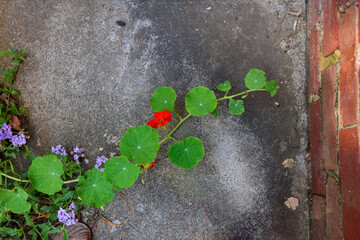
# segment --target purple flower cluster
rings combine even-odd
[[[5,123],[3,123],[1,128],[0,129],[0,141],[7,139],[10,139],[13,145],[16,146],[20,146],[26,144],[26,140],[24,134],[16,135],[17,134],[13,135],[12,136],[11,127]]]
[[[74,208],[75,210],[75,204],[72,202],[68,208],[69,212],[68,212],[64,209],[60,207],[58,211],[58,216],[59,222],[60,222],[68,226],[75,224],[78,220],[75,217]]]
[[[101,168],[99,167],[109,159],[104,156],[100,156],[102,157],[98,157],[96,160],[95,168],[101,169],[100,170],[100,172],[103,172],[104,170],[104,168]]]
[[[79,158],[80,157],[85,157],[85,153],[84,155],[85,150],[82,148],[80,148],[76,146],[70,153],[72,156],[73,154],[73,157],[76,163],[80,165]]]
[[[54,148],[53,146],[52,149],[52,154],[63,156],[66,156],[67,154],[65,148],[60,145],[58,145]],[[62,158],[59,160],[61,161],[64,159]]]

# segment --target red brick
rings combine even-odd
[[[341,54],[340,84],[340,112],[341,122],[343,126],[345,126],[357,123],[358,115],[358,82],[355,77],[355,59],[356,27],[357,23],[356,18],[357,13],[354,6],[348,9],[346,13],[341,16],[339,23],[339,39]]]
[[[323,43],[322,48],[324,58],[325,57],[332,53],[339,47],[338,30],[338,19],[337,15],[338,11],[337,2],[336,0],[327,0],[323,2]]]
[[[344,239],[359,239],[360,233],[360,193],[359,189],[360,185],[359,150],[359,141],[358,132],[357,128],[341,129],[339,135],[339,146],[340,168],[340,173],[342,193],[342,201],[343,223],[343,229]]]
[[[312,95],[318,95],[319,93],[319,54],[320,50],[319,39],[319,34],[318,30],[315,29],[310,33],[309,38],[309,51],[308,55],[309,55],[308,61],[309,65],[309,77],[308,81],[309,89],[309,96],[311,99]]]
[[[312,31],[312,30],[315,26],[320,20],[321,12],[320,10],[321,6],[321,0],[309,0],[308,7],[308,15],[307,13],[308,19],[308,30]]]
[[[341,209],[339,201],[340,197],[339,187],[338,186],[336,182],[333,178],[329,177],[326,186],[326,232],[327,240],[337,240],[341,239]]]
[[[321,155],[324,160],[324,168],[331,170],[337,170],[337,130],[336,107],[337,78],[336,73],[336,66],[334,65],[323,71],[322,76],[321,84],[322,94],[321,102],[322,106],[322,129],[321,133],[322,147],[322,153]]]
[[[313,240],[321,240],[325,239],[325,218],[323,212],[324,214],[325,206],[325,201],[322,197],[315,195],[314,194],[312,201],[312,230]]]
[[[319,100],[315,102],[310,104],[310,119],[311,123],[310,136],[311,160],[312,180],[312,189],[313,193],[324,195],[325,194],[324,183],[324,165],[321,156],[321,141],[320,137],[321,133],[321,122],[320,111],[321,105]]]

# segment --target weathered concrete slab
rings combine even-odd
[[[180,140],[191,134],[203,140],[206,151],[205,159],[195,168],[189,171],[180,169],[170,164],[166,153],[169,146],[162,146],[157,166],[150,171],[145,186],[139,181],[130,189],[123,191],[130,205],[129,213],[123,200],[118,195],[107,207],[103,215],[107,218],[115,217],[121,222],[129,219],[123,227],[108,231],[108,225],[98,222],[95,239],[117,239],[122,238],[133,239],[309,239],[308,222],[307,180],[305,156],[307,144],[307,122],[305,94],[306,68],[304,15],[305,1],[266,0],[218,1],[70,1],[41,0],[34,1],[14,0],[0,2],[1,34],[0,48],[5,49],[10,42],[19,49],[26,48],[30,54],[17,80],[17,89],[21,91],[24,104],[29,110],[30,149],[39,154],[47,152],[51,146],[61,144],[70,148],[76,145],[85,147],[91,162],[87,168],[94,166],[96,156],[118,153],[118,147],[103,135],[120,137],[128,127],[145,124],[152,115],[148,100],[157,87],[166,85],[174,88],[178,92],[177,111],[185,115],[183,102],[185,94],[194,87],[200,85],[215,89],[219,81],[230,80],[234,87],[234,92],[244,89],[244,76],[252,67],[264,70],[270,79],[278,79],[281,87],[278,95],[271,99],[267,93],[257,93],[246,99],[246,113],[241,116],[229,116],[226,102],[221,103],[220,117],[207,116],[189,119],[175,136]],[[291,196],[298,198],[300,206],[294,211],[287,208],[284,203]],[[293,169],[284,169],[281,164],[285,158],[297,159]],[[126,27],[117,26],[117,19],[126,22]],[[287,12],[302,12],[299,19]],[[296,32],[288,37],[296,21]],[[286,39],[274,47],[275,43],[287,35]],[[25,160],[22,167],[29,165]]]

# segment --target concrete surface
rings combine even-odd
[[[175,110],[184,115],[184,95],[194,87],[200,85],[215,89],[219,82],[230,79],[234,92],[244,90],[244,75],[252,68],[264,69],[269,79],[278,79],[281,89],[273,99],[266,93],[256,93],[246,99],[246,112],[241,116],[230,116],[226,102],[221,103],[219,119],[209,116],[189,119],[176,134],[176,138],[183,139],[190,134],[203,140],[206,152],[205,158],[196,168],[187,171],[170,164],[166,154],[169,145],[163,145],[157,160],[159,164],[149,172],[145,186],[139,181],[131,188],[123,191],[130,205],[128,210],[123,199],[118,196],[99,214],[117,223],[130,219],[121,227],[110,228],[99,220],[94,227],[94,239],[136,239],[309,239],[306,159],[307,138],[306,91],[306,60],[305,1],[268,0],[182,1],[104,1],[0,0],[0,48],[5,49],[10,42],[18,49],[26,48],[30,54],[17,79],[16,88],[21,91],[23,103],[29,110],[30,149],[39,154],[47,152],[51,146],[62,144],[69,148],[78,145],[86,148],[90,163],[85,168],[94,166],[96,156],[118,153],[117,142],[126,129],[146,123],[152,115],[148,100],[156,88],[163,85],[175,88],[178,94]],[[299,199],[299,207],[295,210],[288,209],[284,203],[289,196]],[[281,165],[285,158],[297,159],[293,169],[286,169]],[[115,23],[120,19],[127,25],[123,28]],[[25,169],[29,164],[25,159],[19,166]],[[287,13],[301,12],[300,18]],[[289,36],[293,29],[296,20],[296,32]],[[275,46],[282,37],[287,37]]]

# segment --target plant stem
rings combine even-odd
[[[73,183],[74,182],[78,182],[79,180],[79,176],[78,178],[66,181],[64,181],[64,184]]]
[[[180,120],[180,121],[170,133],[163,139],[158,143],[161,144],[165,141],[165,140],[170,139],[172,135],[180,126],[183,122],[191,116],[191,114],[188,114],[188,115]]]
[[[0,174],[7,178],[20,182],[24,182],[25,183],[29,182],[29,180],[22,180],[18,178],[14,177],[11,176],[4,173],[2,173]]]
[[[20,182],[22,182],[27,183],[31,181],[27,180],[23,180],[15,177],[13,177],[4,173],[2,173],[0,174],[7,178]],[[64,180],[64,184],[72,183],[74,182],[78,182],[79,180],[79,178],[76,178],[76,179],[65,181]]]
[[[221,98],[217,99],[217,101],[223,101],[221,100],[231,99],[235,97],[247,94],[250,92],[259,91],[265,91],[265,89],[252,89],[254,90],[249,90],[236,94],[229,96],[225,96]]]

